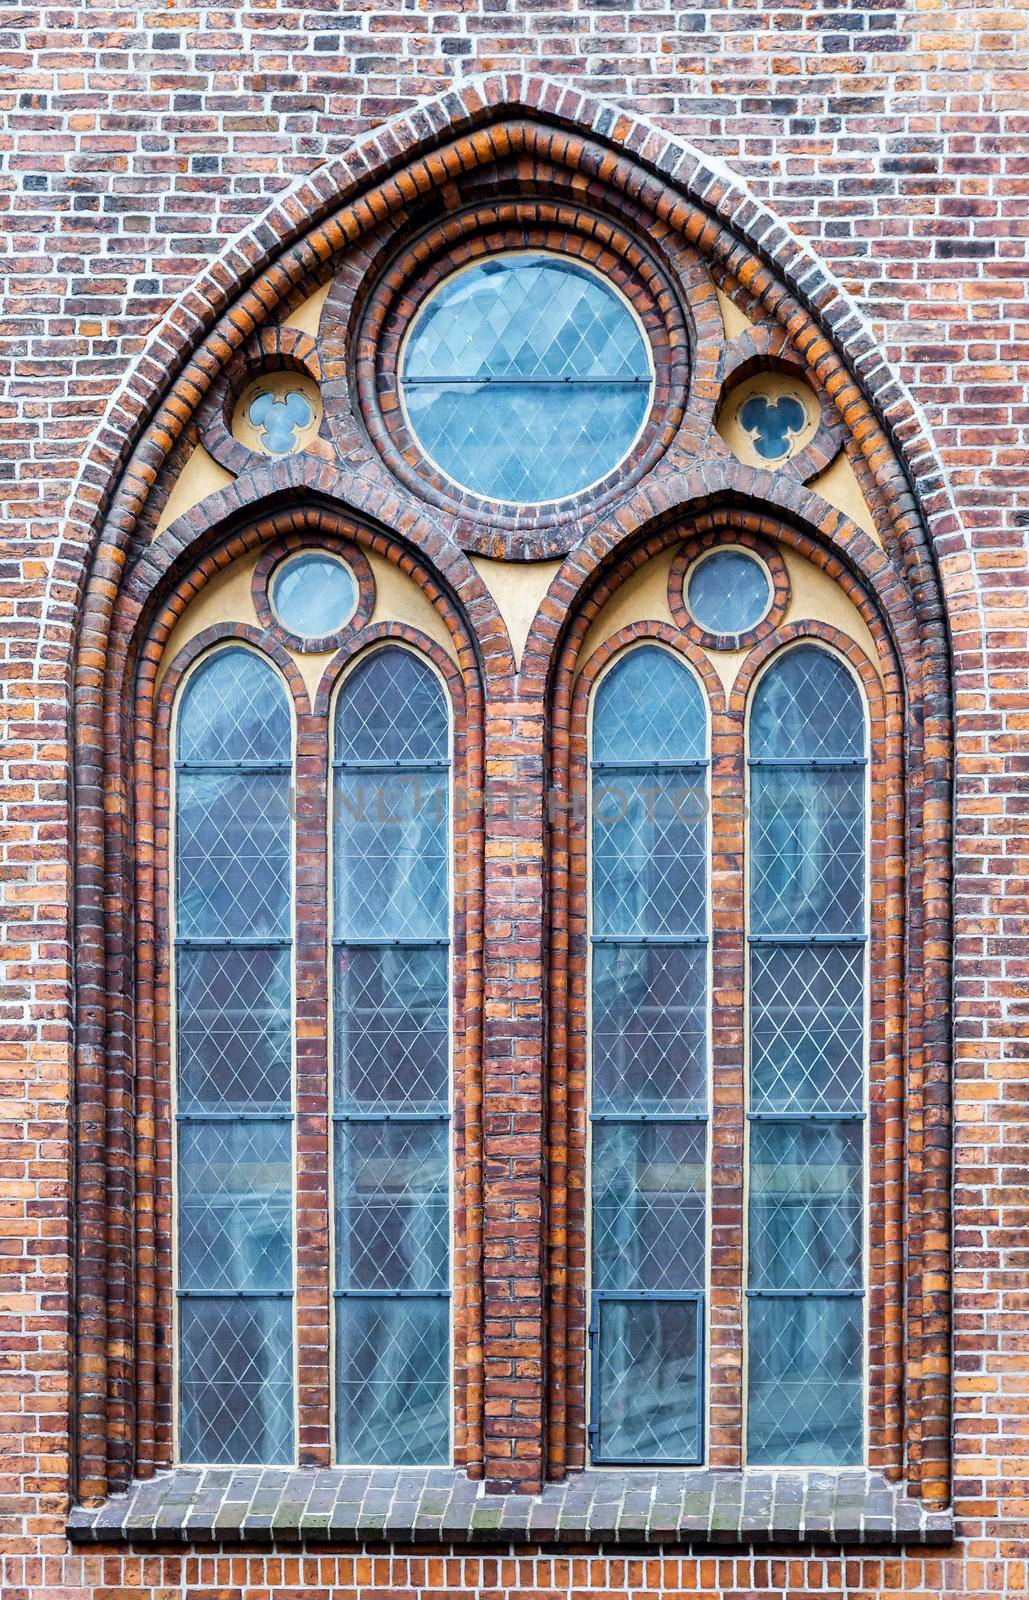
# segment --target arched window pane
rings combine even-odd
[[[748,1460],[763,1465],[856,1465],[862,1460],[863,1237],[866,866],[866,727],[862,701],[852,676],[835,657],[817,646],[804,645],[783,653],[762,676],[753,699],[750,721],[750,1032],[748,1367]]]
[[[668,651],[646,645],[623,655],[598,686],[593,706],[591,951],[592,1303],[591,1449],[595,1462],[694,1462],[702,1458],[703,1335],[707,1134],[707,734],[704,702],[694,677]]]
[[[291,987],[291,722],[287,695],[277,674],[253,652],[230,647],[209,658],[190,676],[177,713],[175,928],[177,1098],[179,1405],[181,1459],[214,1464],[289,1463],[293,1458]]]
[[[390,645],[373,653],[346,679],[337,702],[334,753],[334,1139],[337,1458],[343,1464],[426,1465],[447,1462],[450,1452],[449,726],[445,696],[433,671],[408,651]]]

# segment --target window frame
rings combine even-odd
[[[558,785],[567,787],[567,803],[554,834],[555,872],[569,874],[568,894],[552,907],[552,926],[568,925],[569,955],[552,977],[552,1005],[570,1030],[567,1057],[552,1054],[551,1071],[565,1075],[566,1086],[556,1102],[551,1150],[567,1150],[568,1172],[551,1173],[551,1193],[563,1187],[567,1291],[549,1319],[559,1375],[551,1374],[550,1450],[559,1452],[568,1471],[589,1465],[585,1413],[576,1403],[575,1384],[584,1384],[586,1371],[585,1220],[585,987],[586,849],[578,816],[584,814],[589,706],[593,683],[611,656],[637,642],[659,639],[693,657],[709,699],[713,751],[712,810],[715,823],[711,873],[723,906],[731,899],[736,910],[715,910],[711,1015],[716,1034],[735,1042],[713,1050],[712,1168],[727,1153],[728,1182],[713,1181],[712,1227],[707,1466],[744,1469],[743,1294],[745,1285],[742,1055],[746,1025],[746,949],[741,921],[745,887],[745,725],[753,680],[765,661],[795,640],[820,644],[839,656],[857,682],[869,730],[866,835],[870,905],[866,983],[867,1142],[882,1159],[866,1161],[866,1337],[865,1466],[899,1475],[904,1465],[903,1247],[907,1224],[903,1199],[905,1142],[903,985],[905,860],[902,787],[894,777],[903,764],[900,676],[876,607],[855,583],[834,576],[880,652],[875,664],[860,645],[832,622],[783,622],[738,645],[736,667],[724,689],[706,652],[684,628],[647,620],[625,623],[583,658],[582,645],[602,606],[641,565],[672,546],[669,607],[676,616],[675,589],[695,556],[721,541],[757,552],[769,536],[767,520],[754,534],[742,517],[691,539],[681,524],[627,557],[606,577],[566,639],[553,704],[568,698],[550,739]],[[825,561],[814,542],[784,526],[774,532],[783,549],[821,565]],[[737,1262],[713,1237],[727,1205],[736,1209]],[[732,1088],[734,1108],[719,1110],[720,1075]],[[551,1250],[559,1243],[551,1227]]]

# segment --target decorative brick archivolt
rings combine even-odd
[[[92,1501],[162,1457],[161,1419],[146,1424],[140,1403],[150,1359],[133,1293],[139,1246],[131,1206],[137,1159],[149,1133],[134,1104],[139,1009],[130,984],[135,909],[124,890],[137,867],[154,872],[154,838],[136,815],[126,711],[160,655],[159,639],[221,562],[324,518],[410,573],[452,628],[462,684],[483,696],[477,715],[491,786],[484,803],[490,842],[482,918],[489,950],[478,1061],[483,1097],[505,1106],[503,1118],[483,1120],[482,1181],[474,1204],[490,1228],[479,1283],[485,1344],[472,1353],[465,1427],[468,1465],[499,1487],[531,1489],[570,1462],[567,1395],[545,1395],[546,1303],[560,1300],[561,1244],[541,1231],[561,1153],[553,1132],[547,1174],[543,1050],[567,1029],[552,991],[549,1018],[540,998],[567,931],[544,928],[543,907],[567,894],[567,853],[547,835],[547,764],[570,735],[571,644],[613,579],[656,541],[722,528],[801,549],[849,592],[875,635],[889,640],[902,676],[907,885],[905,936],[923,964],[907,971],[908,1241],[917,1240],[907,1299],[905,1477],[935,1504],[948,1498],[949,910],[949,689],[943,601],[929,542],[957,529],[918,418],[851,305],[796,238],[746,193],[669,135],[548,80],[495,77],[462,86],[399,117],[299,183],[179,301],[129,376],[84,462],[72,538],[92,551],[82,606],[75,693],[78,1190],[79,1203],[78,1494]],[[669,410],[653,461],[645,453],[623,482],[561,522],[487,520],[441,502],[391,466],[385,441],[373,442],[359,404],[343,426],[343,389],[359,396],[360,332],[386,261],[421,235],[461,249],[459,218],[492,202],[502,229],[528,201],[578,240],[583,216],[649,255],[673,288],[690,342],[689,386],[678,422],[674,364],[668,366]],[[762,471],[733,461],[713,427],[721,380],[733,367],[710,274],[739,283],[755,313],[789,352],[856,456],[885,550],[788,471]],[[318,449],[279,459],[233,456],[234,481],[185,512],[149,542],[179,461],[235,365],[288,334],[275,320],[333,277],[316,351],[326,414]],[[465,550],[505,559],[568,552],[538,611],[517,672],[501,612]]]

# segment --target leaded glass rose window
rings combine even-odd
[[[610,282],[578,262],[554,254],[527,252],[496,256],[451,275],[431,294],[413,320],[402,354],[400,393],[410,428],[427,457],[454,483],[483,497],[507,503],[541,503],[569,497],[601,481],[630,453],[646,422],[654,391],[653,361],[647,338],[628,302]]]

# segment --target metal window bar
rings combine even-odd
[[[401,380],[404,385],[442,387],[454,385],[490,385],[563,386],[567,385],[586,386],[617,386],[650,385],[653,379],[651,374],[626,376],[582,376],[570,375],[552,376],[498,375],[494,374],[476,375],[415,376],[404,373]]]

